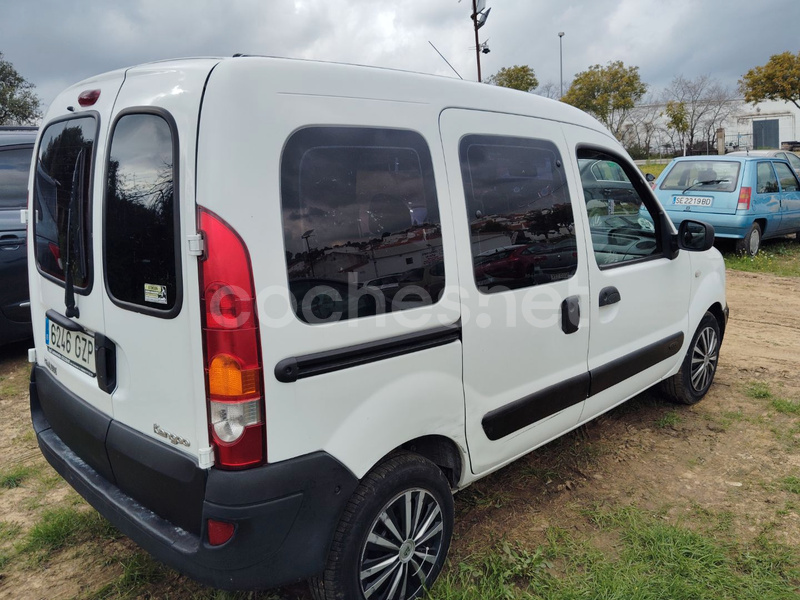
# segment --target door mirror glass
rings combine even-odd
[[[709,249],[713,246],[715,235],[713,226],[702,222],[689,220],[685,220],[679,225],[678,241],[678,245],[680,249],[691,251],[704,251]]]

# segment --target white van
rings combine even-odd
[[[677,233],[626,152],[598,122],[570,106],[517,91],[418,74],[335,64],[240,56],[158,62],[100,75],[69,88],[51,104],[38,137],[27,212],[33,325],[31,412],[40,448],[53,467],[110,522],[160,560],[206,584],[227,589],[255,589],[310,578],[317,598],[414,598],[435,580],[447,555],[453,524],[452,493],[658,383],[677,401],[695,403],[711,386],[727,317],[723,265],[710,226],[685,220]]]

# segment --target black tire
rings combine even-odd
[[[449,548],[453,524],[453,497],[448,481],[438,467],[423,457],[410,453],[397,453],[378,465],[364,477],[348,503],[335,533],[324,573],[309,582],[312,593],[317,600],[364,600],[367,596],[365,591],[370,590],[370,600],[408,600],[419,597],[431,586],[440,573]]]
[[[755,256],[760,249],[762,237],[762,231],[760,225],[754,222],[750,229],[743,239],[737,240],[735,245],[736,253],[740,255],[746,255]]]
[[[703,398],[712,384],[717,369],[721,339],[720,328],[716,317],[709,312],[706,312],[694,335],[679,372],[662,383],[662,390],[671,401],[689,405],[694,404]]]

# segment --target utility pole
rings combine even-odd
[[[472,13],[471,18],[473,22],[475,37],[475,44],[477,67],[477,81],[482,82],[481,72],[480,53],[489,53],[489,49],[485,41],[483,45],[480,44],[478,31],[486,22],[491,8],[485,9],[485,0],[472,0]]]
[[[560,69],[560,97],[564,98],[563,97],[564,93],[563,92],[563,60],[562,43],[562,39],[565,34],[562,30],[562,32],[558,32],[559,42]]]
[[[480,55],[481,51],[479,40],[478,28],[479,29],[478,21],[477,0],[472,0],[472,4],[473,12],[472,17],[474,25],[474,30],[476,49],[477,73],[477,81],[480,82],[482,81],[481,72]]]

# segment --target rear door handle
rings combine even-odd
[[[25,238],[12,234],[8,235],[4,235],[0,236],[0,249],[5,250],[14,250],[18,249],[21,245],[25,243]]]
[[[561,306],[562,316],[562,329],[566,335],[576,332],[579,328],[580,314],[579,296],[572,296],[567,298],[563,301]]]
[[[613,304],[620,302],[621,298],[620,293],[616,287],[611,286],[603,288],[600,292],[599,297],[599,306],[601,307]]]

